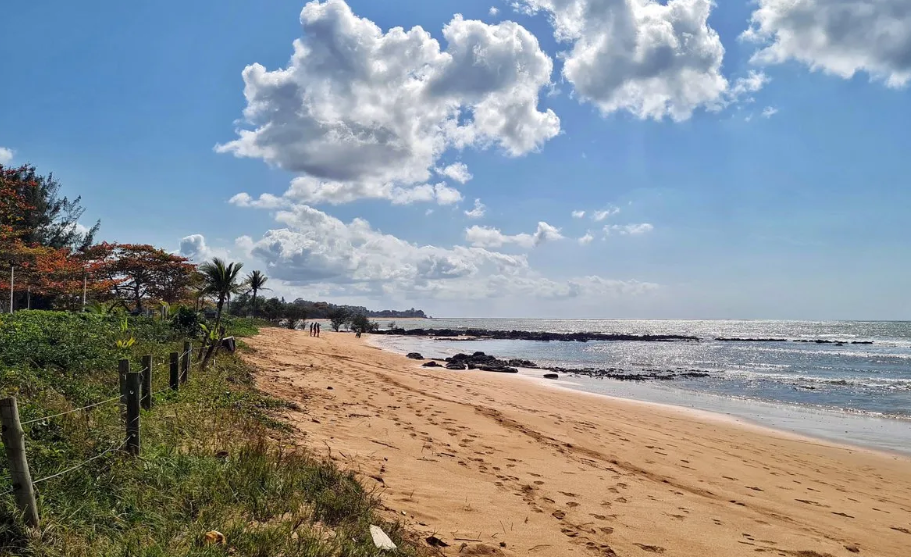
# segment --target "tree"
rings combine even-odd
[[[246,282],[252,292],[252,316],[256,318],[256,307],[257,295],[260,290],[268,290],[264,286],[269,279],[260,270],[255,270],[247,276]]]
[[[365,313],[357,313],[350,317],[350,323],[351,329],[358,333],[372,332],[378,328],[378,324],[374,322],[371,322]]]
[[[222,334],[220,330],[220,325],[224,304],[228,297],[241,292],[244,284],[238,280],[243,263],[228,263],[217,257],[210,262],[203,264],[199,269],[205,280],[205,292],[216,298],[216,318],[213,332],[215,338],[209,339],[213,342],[209,346],[202,364],[203,369],[207,366],[208,362],[221,342]]]
[[[336,332],[340,331],[341,326],[347,323],[351,314],[346,308],[337,306],[329,310],[330,327]]]
[[[172,304],[190,297],[190,289],[196,268],[184,258],[146,244],[104,244],[87,248],[86,255],[99,262],[96,266],[96,276],[115,282],[112,294],[126,306],[132,303],[136,312],[141,314],[147,301],[157,302],[162,301]]]
[[[283,304],[276,296],[267,300],[263,303],[262,312],[263,316],[270,321],[275,321],[281,318],[283,310]]]
[[[296,330],[298,321],[306,320],[308,316],[306,309],[302,306],[294,303],[287,305],[284,312],[284,315],[287,320],[287,325],[289,329]]]
[[[31,165],[25,165],[15,168],[5,168],[0,164],[0,190],[4,190],[2,199],[14,194],[16,200],[17,224],[22,242],[28,245],[38,245],[56,249],[69,248],[78,251],[86,248],[91,245],[101,222],[97,222],[90,228],[83,227],[78,223],[85,211],[81,204],[80,196],[72,200],[59,196],[61,184],[51,174],[44,176],[38,174],[35,167]]]

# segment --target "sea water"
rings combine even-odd
[[[687,335],[700,338],[695,342],[592,341],[588,342],[495,340],[460,341],[400,336],[376,337],[378,345],[401,352],[419,351],[426,357],[445,357],[461,352],[483,351],[503,359],[520,358],[536,361],[539,365],[569,368],[617,368],[629,373],[696,370],[709,373],[707,377],[676,379],[672,381],[632,383],[565,373],[558,381],[561,385],[589,392],[688,407],[729,414],[761,425],[869,447],[911,453],[911,322],[789,321],[460,319],[435,319],[399,323],[405,328],[478,328],[501,330]],[[787,339],[787,342],[719,341],[719,337]],[[817,340],[843,341],[843,345],[808,342]],[[523,374],[540,377],[540,371],[522,370]],[[850,344],[854,341],[870,341],[874,344]]]

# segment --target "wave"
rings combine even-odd
[[[837,378],[800,374],[787,374],[755,372],[744,370],[729,370],[724,374],[728,377],[741,377],[753,380],[767,380],[779,382],[791,385],[799,385],[803,383],[808,383],[838,386],[855,386],[874,389],[907,390],[911,391],[911,379],[898,378],[868,377],[841,377]]]

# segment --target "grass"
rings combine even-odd
[[[205,373],[194,368],[189,383],[176,392],[166,390],[155,398],[153,409],[141,415],[142,451],[136,459],[117,450],[65,475],[38,484],[41,527],[33,530],[22,525],[11,495],[0,495],[0,556],[212,556],[231,555],[303,557],[379,556],[370,538],[369,524],[379,524],[400,547],[400,555],[419,555],[400,525],[386,523],[377,515],[378,499],[352,475],[292,444],[290,434],[274,414],[286,404],[255,390],[249,368],[238,358],[223,353]],[[114,395],[117,388],[116,361],[101,362],[93,355],[90,366],[37,368],[26,363],[14,367],[8,360],[0,365],[0,397],[17,395],[23,422]],[[120,444],[124,437],[117,403],[25,426],[27,451],[34,480],[50,475]],[[152,353],[157,363],[164,363],[168,352],[180,350],[180,341],[162,343],[159,330],[151,343],[141,339],[131,356]],[[153,375],[153,392],[167,387],[167,366],[158,364]],[[0,457],[0,494],[11,486],[6,461]],[[214,529],[225,535],[226,545],[206,542],[206,533]],[[231,334],[255,333],[255,323],[241,323]],[[0,338],[9,327],[9,323],[0,322]],[[48,319],[42,315],[20,319]]]

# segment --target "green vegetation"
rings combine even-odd
[[[167,353],[181,350],[184,330],[196,330],[189,313],[177,310],[171,319],[127,318],[126,333],[136,341],[130,348],[118,349],[115,342],[123,336],[123,315],[28,312],[0,316],[0,397],[18,396],[23,423],[117,396],[117,358],[128,357],[137,370],[139,356],[152,353],[155,364],[152,390],[157,393],[152,410],[142,414],[142,451],[137,459],[115,449],[75,470],[37,484],[41,527],[36,530],[23,526],[9,491],[11,485],[6,460],[0,456],[0,555],[96,557],[101,556],[378,556],[369,536],[369,524],[378,524],[400,545],[399,555],[417,555],[398,525],[384,523],[376,514],[378,499],[349,474],[291,444],[287,428],[274,417],[286,404],[256,391],[248,367],[233,355],[221,354],[205,372],[194,366],[189,383],[176,392],[167,390]],[[121,445],[124,437],[117,403],[112,403],[25,425],[27,454],[35,481],[58,472]],[[239,336],[255,333],[258,324],[250,319],[224,319],[227,334]],[[211,529],[225,534],[225,545],[205,539]]]

